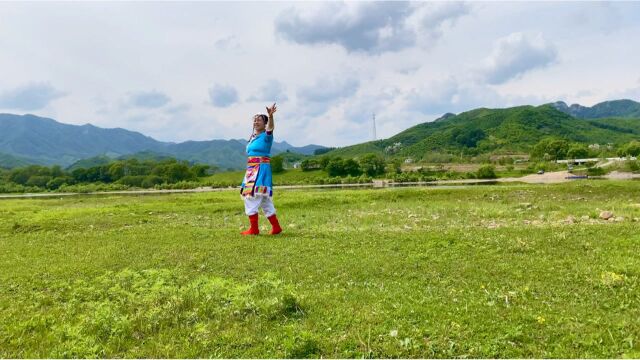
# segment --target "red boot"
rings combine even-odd
[[[250,227],[247,231],[241,232],[242,235],[258,235],[259,233],[258,220],[258,215],[257,213],[249,216],[250,223]]]
[[[282,231],[282,229],[279,223],[276,215],[275,214],[269,217],[268,218],[268,219],[272,226],[272,229],[270,233],[271,235],[275,235],[281,233]]]

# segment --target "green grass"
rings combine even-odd
[[[640,236],[638,232],[640,182],[586,181],[555,185],[521,185],[444,188],[407,188],[372,190],[282,191],[274,198],[285,232],[279,236],[242,237],[237,233],[248,224],[237,192],[132,196],[113,195],[0,201],[0,358],[73,357],[485,357],[640,357]],[[599,220],[599,210],[611,210],[620,221]],[[269,230],[261,216],[262,232]]]

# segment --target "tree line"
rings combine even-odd
[[[620,145],[616,149],[611,145],[602,145],[595,144],[588,146],[582,143],[572,143],[565,139],[552,137],[541,139],[531,150],[530,155],[532,159],[543,160],[579,159],[588,158],[599,157],[604,154],[617,155],[621,157],[631,156],[636,157],[640,154],[640,141],[632,141],[628,143]]]
[[[211,166],[203,164],[192,164],[188,162],[174,159],[156,160],[141,160],[133,159],[120,160],[87,168],[79,168],[71,170],[65,170],[56,165],[50,167],[35,165],[7,170],[0,177],[6,183],[10,183],[52,190],[56,190],[64,185],[70,185],[92,183],[113,183],[137,187],[150,188],[160,184],[171,184],[183,181],[195,180],[200,177],[204,177],[214,170]]]
[[[317,158],[307,159],[301,162],[301,167],[302,171],[321,170],[326,170],[329,176],[353,176],[366,175],[372,177],[384,174],[390,168],[393,172],[400,171],[401,160],[394,160],[387,163],[381,155],[371,154],[366,154],[356,159],[328,156]]]

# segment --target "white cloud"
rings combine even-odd
[[[484,60],[485,64],[481,71],[483,76],[489,83],[496,84],[500,84],[521,76],[530,71],[548,66],[556,61],[558,57],[558,53],[554,45],[545,40],[541,33],[534,36],[526,35],[520,32],[515,32],[503,38],[498,39],[495,44],[491,55]]]
[[[432,41],[440,37],[445,23],[452,22],[469,11],[469,7],[463,2],[436,4],[431,3],[397,2],[379,1],[381,2],[347,2],[343,3],[333,2],[325,3],[319,8],[308,11],[299,11],[294,8],[288,10],[275,21],[276,32],[285,39],[294,43],[311,45],[324,44],[336,44],[351,52],[374,54],[397,51],[414,46],[420,36],[426,36]]]
[[[230,85],[225,85],[217,84],[208,89],[211,104],[217,107],[227,107],[237,102],[239,97],[237,91],[234,87]]]
[[[506,103],[506,99],[495,90],[489,86],[468,81],[462,81],[452,77],[436,80],[428,83],[421,87],[411,89],[405,96],[407,106],[407,110],[429,115],[434,116],[438,116],[447,113],[458,113],[470,110],[479,107],[495,107],[502,103]]]
[[[259,101],[276,102],[283,102],[288,100],[285,86],[279,81],[275,79],[270,79],[259,88],[252,96],[246,100],[255,102]]]
[[[49,105],[49,103],[59,98],[67,95],[65,92],[58,90],[48,83],[32,83],[25,85],[0,93],[0,108],[6,109],[32,111],[42,109]]]
[[[329,108],[337,105],[341,100],[352,96],[358,91],[360,84],[357,79],[349,77],[320,77],[313,84],[301,86],[296,93],[298,104],[302,109],[301,113],[312,116],[317,116],[326,112]]]
[[[167,95],[163,93],[158,91],[153,90],[151,91],[146,91],[130,94],[127,103],[128,106],[136,107],[149,108],[156,108],[161,107],[169,103],[171,99]]]
[[[0,99],[4,100],[3,111],[29,111],[67,123],[128,128],[167,141],[246,138],[251,129],[251,115],[264,111],[265,101],[278,100],[277,138],[299,146],[309,143],[343,145],[371,139],[370,113],[376,112],[379,138],[391,136],[409,126],[432,120],[446,112],[459,112],[482,106],[496,107],[561,100],[593,103],[636,94],[640,51],[630,39],[640,38],[640,3],[484,2],[290,2],[225,2],[94,3],[0,2],[0,49],[0,69],[4,69]],[[25,102],[17,89],[34,78],[48,81]],[[155,98],[131,107],[132,95],[157,91]]]

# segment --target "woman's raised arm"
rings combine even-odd
[[[274,117],[273,115],[277,110],[275,102],[271,107],[266,107],[269,118],[269,120],[266,126],[266,131],[272,132],[274,129]]]

